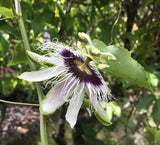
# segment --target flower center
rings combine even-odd
[[[71,51],[67,49],[63,49],[65,50],[62,50],[61,54],[64,61],[64,65],[66,66],[67,72],[72,74],[72,76],[79,80],[81,82],[90,83],[96,86],[98,86],[102,85],[102,81],[96,70],[92,68],[89,64],[89,63],[91,60],[92,59],[88,58],[84,61],[84,58],[82,56],[75,54]]]
[[[86,60],[83,64],[81,61],[77,60],[74,61],[76,66],[83,72],[84,72],[89,75],[92,75],[92,73],[87,66],[89,62],[90,61],[87,62]]]

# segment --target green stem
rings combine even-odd
[[[7,103],[8,104],[19,105],[32,106],[39,106],[39,104],[26,103],[16,102],[8,101],[0,99],[0,102]]]
[[[23,21],[21,12],[21,8],[18,0],[15,0],[16,13],[19,17],[19,20],[18,21],[21,34],[25,50],[25,51],[29,51],[30,49],[30,47],[27,35]],[[48,145],[47,133],[46,128],[46,117],[41,114],[40,115],[40,129],[41,139],[42,145]],[[40,104],[42,100],[44,95],[43,94],[43,93],[39,84],[40,83],[35,83],[35,84],[37,91],[39,102]],[[28,58],[30,68],[32,71],[37,69],[36,68],[36,67],[34,63]]]
[[[48,145],[47,133],[46,124],[46,117],[40,113],[40,132],[42,145]],[[39,83],[35,83],[36,88],[37,88],[38,97],[40,104],[41,102],[43,97],[43,93]]]

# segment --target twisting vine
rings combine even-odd
[[[120,9],[117,17],[112,27],[111,32],[111,42],[109,44],[110,46],[113,42],[113,32],[114,28],[118,21],[120,17],[122,7],[121,9],[121,5],[120,4]]]

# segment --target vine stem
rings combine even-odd
[[[114,28],[118,21],[122,10],[122,8],[120,4],[120,9],[117,17],[112,27],[111,32],[111,42],[107,45],[111,45],[113,42],[113,32]]]
[[[8,101],[0,99],[0,102],[7,103],[8,104],[19,105],[32,106],[39,106],[39,104],[26,103],[16,102]]]
[[[19,27],[21,34],[25,50],[25,51],[29,51],[30,49],[30,47],[27,35],[24,24],[22,17],[21,9],[20,5],[19,0],[15,0],[15,11],[18,16],[19,20],[18,18]],[[40,129],[41,141],[42,145],[48,145],[47,133],[46,128],[46,117],[41,114],[40,115]],[[36,87],[39,101],[39,105],[40,104],[44,96],[41,88],[39,83],[35,83],[35,87]],[[36,67],[34,63],[28,58],[29,65],[31,70],[33,71],[36,70]]]

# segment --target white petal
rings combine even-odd
[[[82,84],[77,84],[76,88],[75,88],[73,96],[71,100],[70,101],[69,107],[68,107],[66,115],[66,119],[70,124],[70,125],[72,129],[75,125],[77,121],[77,119],[78,113],[82,104],[84,96],[85,91],[84,87],[84,83],[80,83]]]
[[[58,61],[59,60],[55,57],[47,57],[43,55],[40,55],[30,51],[27,51],[27,53],[30,57],[30,58],[36,62],[47,64],[47,63],[50,64],[56,64],[54,65],[62,64],[62,62]]]
[[[49,114],[54,113],[56,109],[58,109],[61,105],[65,103],[65,100],[70,96],[68,95],[72,94],[74,86],[68,85],[66,88],[66,84],[70,81],[66,80],[62,82],[51,89],[46,96],[46,97],[42,102],[40,106],[41,113],[44,114]]]
[[[27,72],[22,73],[18,78],[26,80],[32,82],[37,82],[46,80],[51,78],[57,76],[65,71],[65,68],[58,66],[54,66],[56,67],[44,68],[42,69],[37,71]]]
[[[41,113],[44,114],[49,114],[54,113],[56,109],[60,107],[60,106],[66,102],[64,101],[63,97],[60,97],[59,94],[62,90],[60,88],[62,87],[58,86],[54,86],[56,87],[52,88],[46,96],[46,99],[43,100],[40,106]]]
[[[107,114],[103,108],[100,103],[97,99],[97,96],[95,96],[96,92],[95,94],[94,86],[90,85],[92,84],[87,84],[86,91],[89,96],[90,100],[91,103],[96,113],[100,118],[106,122],[111,123]]]

